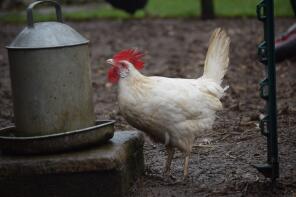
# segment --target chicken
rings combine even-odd
[[[146,5],[148,0],[104,0],[111,4],[114,8],[117,8],[125,11],[132,15],[138,10],[143,9]]]
[[[148,77],[143,75],[138,71],[143,67],[144,63],[141,59],[144,55],[136,50],[132,49],[124,50],[116,54],[112,59],[108,59],[106,62],[112,65],[108,73],[109,80],[114,83],[119,83],[118,92],[118,99],[120,111],[122,115],[130,125],[144,132],[156,142],[164,143],[166,147],[168,155],[165,165],[164,173],[169,176],[171,163],[176,148],[185,153],[184,170],[184,177],[188,176],[188,168],[189,158],[195,138],[204,130],[211,129],[216,116],[215,112],[222,109],[222,104],[220,100],[227,88],[220,87],[222,80],[227,70],[229,62],[229,48],[230,40],[224,31],[219,28],[214,31],[211,37],[209,46],[205,61],[204,73],[199,79],[192,79],[170,78],[154,76]]]

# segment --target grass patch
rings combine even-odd
[[[218,16],[225,16],[229,17],[242,16],[246,16],[255,17],[256,15],[256,5],[261,1],[257,0],[215,0],[215,11]],[[294,16],[294,15],[290,2],[290,0],[274,0],[275,15],[277,16],[284,17],[289,17]]]
[[[200,5],[199,0],[149,0],[149,2],[147,6],[147,11],[148,15],[156,17],[195,17],[200,15]]]
[[[136,12],[135,16],[131,16],[120,10],[112,8],[109,4],[100,4],[94,8],[90,9],[81,9],[77,11],[68,11],[64,9],[63,15],[66,20],[77,21],[81,21],[99,19],[118,19],[141,18],[147,17],[170,18],[191,18],[200,16],[200,0],[150,0],[145,10],[146,11],[141,10]],[[258,0],[214,0],[215,6],[215,12],[218,17],[255,17],[256,15],[255,11]],[[275,0],[275,12],[276,16],[285,17],[289,17],[294,16],[290,3],[290,0]],[[4,14],[0,12],[0,22],[15,23],[22,23],[26,22],[25,12],[9,12]],[[46,21],[55,19],[54,13],[46,14],[42,14],[36,9],[34,17],[36,21]]]

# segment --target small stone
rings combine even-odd
[[[212,139],[210,138],[203,138],[201,144],[202,145],[208,145],[212,144]]]
[[[241,122],[248,122],[252,119],[251,118],[247,116],[243,116],[241,120]]]

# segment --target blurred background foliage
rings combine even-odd
[[[147,17],[152,18],[195,18],[201,16],[201,0],[149,0],[145,8],[136,11],[132,16],[123,10],[112,7],[108,0],[60,0],[63,7],[63,15],[66,20],[77,21],[81,21],[99,19],[118,19],[141,18]],[[256,17],[255,9],[260,0],[213,0],[214,13],[216,17]],[[0,22],[13,23],[22,23],[26,21],[25,8],[32,0],[0,0],[0,4],[1,8],[0,13]],[[275,12],[277,17],[293,17],[294,15],[290,0],[275,0]],[[38,21],[49,20],[54,20],[54,13],[52,8],[42,6],[34,12]]]

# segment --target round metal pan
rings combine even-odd
[[[25,137],[18,137],[14,136],[15,128],[14,126],[4,128],[0,130],[0,148],[3,154],[9,154],[47,154],[67,151],[80,149],[88,146],[101,144],[107,141],[113,137],[114,131],[114,120],[101,120],[97,121],[95,126],[82,129],[65,132],[39,136]]]

